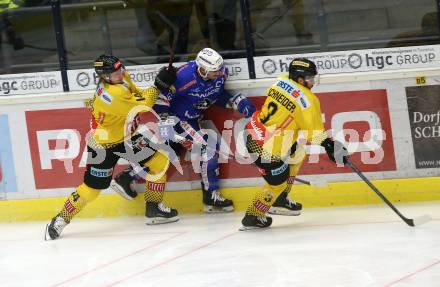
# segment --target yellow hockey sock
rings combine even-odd
[[[287,180],[287,188],[283,191],[289,194],[292,188],[294,181],[295,178],[299,172],[306,155],[305,151],[304,146],[300,145],[298,145],[296,150],[294,154],[290,156],[289,167],[289,176]]]
[[[169,160],[165,155],[160,152],[156,152],[153,156],[145,165],[149,171],[146,178],[146,186],[144,196],[145,202],[155,202],[157,203],[162,202],[164,195],[166,180],[167,179],[166,174],[169,164]]]
[[[275,200],[287,187],[287,183],[285,182],[276,186],[270,185],[267,183],[264,184],[261,190],[258,191],[255,196],[251,203],[247,209],[246,214],[250,215],[259,216],[264,216],[272,205]]]
[[[67,199],[64,204],[62,210],[60,211],[60,215],[68,224],[72,218],[84,208],[87,204],[95,199],[99,194],[101,190],[99,189],[94,189],[89,187],[84,183],[77,187],[77,188]]]
[[[162,202],[164,196],[165,186],[165,179],[154,182],[146,181],[146,189],[144,195],[145,202],[155,202],[157,203]]]

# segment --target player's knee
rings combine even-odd
[[[160,152],[156,152],[154,156],[145,164],[145,167],[148,167],[149,173],[152,175],[165,174],[169,166],[169,160],[167,156]]]
[[[300,146],[297,146],[295,152],[291,154],[288,160],[289,165],[299,169],[303,162],[306,157],[306,153],[305,149],[302,145],[298,145]]]
[[[279,194],[284,191],[287,187],[287,181],[284,181],[284,182],[278,185],[274,185],[268,184],[268,187],[271,192],[276,195]]]
[[[218,170],[219,166],[218,161],[218,156],[216,156],[212,158],[208,161],[207,165],[207,169],[210,170]]]
[[[84,200],[87,203],[93,201],[99,194],[101,190],[102,189],[95,189],[90,187],[84,183],[81,184],[81,185],[77,187],[77,194],[79,195],[80,199]]]
[[[146,182],[146,190],[151,190],[150,185],[152,184],[150,183],[159,184],[165,184],[167,179],[166,172],[165,174],[151,175],[147,175]]]
[[[97,166],[88,166],[84,176],[84,183],[89,187],[93,189],[97,189],[100,190],[105,189],[109,187],[111,182],[114,169],[112,168],[103,167]]]
[[[290,165],[289,170],[289,177],[294,177],[298,174],[302,164],[301,163],[299,164]]]
[[[287,163],[281,162],[280,163],[272,164],[273,165],[268,168],[264,169],[262,169],[262,175],[266,182],[272,186],[276,186],[281,185],[286,183],[287,179],[289,176],[289,166]]]

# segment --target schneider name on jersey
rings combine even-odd
[[[256,142],[263,146],[263,149],[270,154],[282,158],[286,157],[290,152],[291,145],[297,140],[300,129],[308,141],[314,144],[320,144],[327,136],[324,129],[321,116],[320,103],[318,98],[308,89],[290,79],[286,76],[281,76],[268,90],[266,100],[262,107],[260,112],[256,112],[246,127]]]

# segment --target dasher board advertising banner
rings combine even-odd
[[[82,69],[78,70],[71,70],[67,71],[69,83],[69,87],[71,91],[88,90],[95,90],[97,84],[99,80],[99,78],[94,69]],[[131,78],[136,85],[143,87],[150,85],[154,83],[154,79],[159,69],[165,65],[163,63],[158,65],[152,65],[130,66],[125,67]],[[91,62],[91,67],[93,64]]]
[[[406,87],[406,93],[413,145],[416,168],[435,168],[440,167],[440,85],[429,85],[427,86],[420,86]]]
[[[302,54],[263,56],[254,58],[257,78],[262,78],[275,77],[288,73],[288,68],[291,61],[295,58],[304,57],[314,61],[320,74],[330,74],[360,72],[390,70],[396,70],[414,68],[421,68],[438,67],[440,64],[440,45],[432,45],[428,46],[417,46],[393,48],[388,48],[329,52]]]
[[[413,68],[423,68],[438,67],[440,63],[440,45],[429,45],[427,46],[420,46],[358,50],[313,53],[305,54],[277,55],[254,57],[256,77],[257,79],[275,77],[288,73],[288,66],[292,59],[299,57],[306,57],[315,62],[320,74],[333,74],[342,73],[406,69]],[[63,92],[63,85],[60,71],[47,72],[0,75],[0,96],[4,96],[47,93]],[[90,69],[67,70],[68,82],[70,91],[95,90],[98,78],[93,68],[93,60],[90,61]],[[152,84],[159,69],[167,65],[167,63],[159,64],[128,66],[126,68],[134,82],[142,88]],[[250,79],[247,58],[238,59],[225,59],[225,65],[229,71],[229,80],[241,80]],[[175,68],[184,64],[185,62],[174,63]]]
[[[35,94],[50,93],[63,92],[63,86],[61,78],[61,73],[57,71],[52,72],[28,73],[16,74],[0,75],[0,96],[9,96],[16,95]]]
[[[0,114],[0,200],[5,194],[5,193],[17,191],[16,176],[15,172],[13,156],[12,152],[10,132],[9,121],[9,116]]]
[[[99,79],[99,78],[93,69],[82,69],[78,70],[69,70],[68,73],[69,87],[71,91],[90,90],[94,90]],[[141,87],[145,87],[153,84],[159,69],[167,65],[165,64],[142,65],[136,66],[126,66],[126,69],[130,75],[131,78],[135,84]],[[225,65],[229,72],[229,80],[234,80],[249,79],[248,67],[246,59],[229,59],[224,61]],[[184,62],[172,64],[176,67],[186,64]]]
[[[349,91],[319,93],[325,126],[337,138],[346,143],[353,159],[363,171],[391,171],[396,170],[396,166],[386,89],[373,90]],[[36,189],[44,189],[70,187],[74,187],[82,183],[86,157],[85,140],[89,131],[90,111],[86,108],[68,108],[64,109],[25,111],[30,150]],[[244,145],[242,134],[245,121],[240,114],[229,109],[225,109],[213,106],[205,114],[203,125],[216,130],[222,137],[221,154],[231,153],[240,158]],[[321,174],[352,173],[348,167],[338,167],[329,160],[324,150],[319,147],[306,158],[301,173],[306,174]],[[230,159],[224,157],[219,159],[220,165],[220,179],[224,180],[238,178],[243,179],[260,177],[257,168],[249,162]],[[180,173],[173,166],[168,174],[170,182],[178,182],[198,179],[199,175],[194,173],[191,162],[182,156],[181,161],[184,173]],[[264,102],[265,98],[263,94],[255,94],[249,98],[260,108]],[[146,114],[142,120],[144,124],[157,121],[151,114]],[[249,180],[248,185],[254,185]]]

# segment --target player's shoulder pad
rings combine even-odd
[[[135,84],[132,79],[129,73],[127,72],[129,71],[124,70],[123,75],[123,82],[127,85],[135,85]]]
[[[277,81],[271,87],[283,93],[288,95],[294,99],[299,105],[303,109],[308,109],[311,105],[311,94],[314,95],[310,91],[299,84],[293,81],[286,76],[277,77]]]
[[[178,71],[177,72],[177,78],[174,85],[176,87],[176,91],[178,92],[182,92],[188,89],[197,84],[196,74],[197,72],[197,67],[194,61],[191,61],[186,64],[180,67]]]
[[[106,85],[103,81],[99,81],[95,91],[95,96],[104,103],[110,105],[113,101],[113,97],[115,96],[117,97],[120,93],[117,89],[108,84]]]

